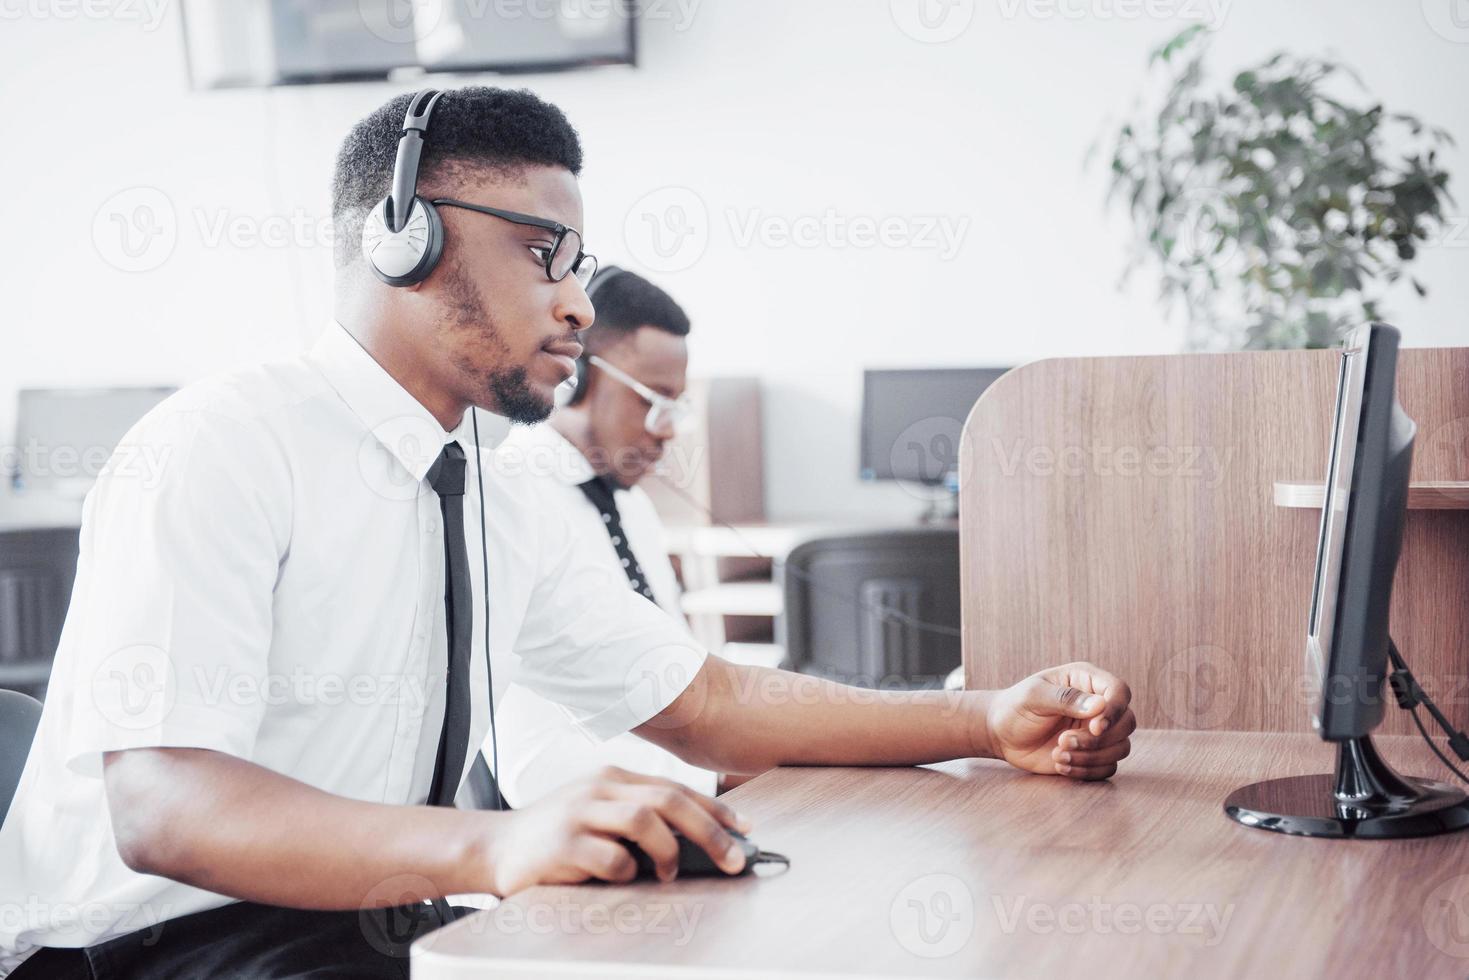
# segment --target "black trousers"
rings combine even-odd
[[[361,911],[310,911],[241,902],[175,919],[83,949],[44,948],[31,956],[12,974],[10,980],[236,980],[279,980],[283,978],[403,980],[409,976],[408,956],[411,942],[444,924],[432,906],[420,904]]]

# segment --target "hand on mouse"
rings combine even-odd
[[[570,784],[523,809],[506,812],[486,846],[494,882],[493,893],[503,897],[533,885],[581,882],[593,878],[614,882],[629,882],[638,874],[635,860],[626,848],[616,842],[619,837],[634,842],[653,860],[659,880],[671,880],[677,872],[679,849],[673,833],[678,832],[704,849],[724,871],[733,874],[744,868],[744,854],[725,828],[746,832],[752,828],[727,805],[670,780],[607,767],[596,776]]]
[[[992,754],[1023,770],[1086,780],[1107,779],[1117,771],[1117,763],[1130,753],[1130,736],[1137,726],[1130,704],[1131,692],[1126,683],[1091,663],[1079,662],[1043,670],[993,695],[985,714]]]

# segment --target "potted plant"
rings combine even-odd
[[[1422,243],[1444,233],[1448,175],[1436,162],[1438,148],[1454,145],[1448,133],[1405,113],[1391,113],[1370,97],[1357,74],[1339,62],[1280,53],[1235,75],[1229,88],[1210,86],[1204,69],[1209,37],[1198,25],[1179,34],[1153,53],[1150,65],[1164,76],[1156,110],[1141,108],[1111,139],[1109,204],[1125,202],[1137,235],[1127,272],[1143,264],[1157,267],[1164,309],[1185,318],[1190,349],[1333,347],[1348,328],[1384,316],[1380,301],[1386,288],[1406,275]],[[1408,276],[1419,296],[1426,287]]]

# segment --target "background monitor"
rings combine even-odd
[[[861,433],[861,477],[865,480],[902,480],[939,486],[952,485],[958,471],[958,455],[963,426],[980,395],[1008,369],[986,368],[867,370],[864,375]]]
[[[504,73],[561,70],[604,64],[636,64],[635,4],[614,2],[596,3],[533,2],[495,3],[484,0],[434,0],[416,3],[349,0],[184,0],[183,23],[191,80],[195,88],[222,88],[385,79],[399,73],[495,71]]]
[[[9,476],[16,490],[62,496],[84,496],[119,442],[131,427],[161,401],[176,390],[173,386],[98,388],[45,388],[23,389],[18,394],[17,426]]]

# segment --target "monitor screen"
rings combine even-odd
[[[1313,721],[1323,739],[1338,741],[1364,737],[1380,722],[1384,711],[1383,688],[1389,656],[1391,595],[1405,527],[1416,426],[1397,401],[1395,391],[1399,333],[1387,325],[1375,324],[1352,335],[1342,352],[1336,413],[1325,484],[1307,643],[1308,678],[1315,682]]]
[[[861,477],[865,480],[903,480],[935,485],[952,484],[958,471],[959,451],[963,427],[978,398],[1009,368],[961,368],[947,369],[871,370],[865,372],[861,432]]]
[[[16,436],[10,477],[19,490],[68,496],[84,496],[126,432],[155,406],[176,389],[163,387],[148,387],[23,389],[19,392]]]
[[[196,88],[219,88],[383,79],[400,72],[521,72],[558,70],[605,64],[636,64],[635,5],[611,0],[566,3],[559,0],[373,0],[185,0],[183,22],[191,81]]]
[[[1307,676],[1315,683],[1324,683],[1335,623],[1345,531],[1357,445],[1364,388],[1367,334],[1365,329],[1353,334],[1347,341],[1341,355],[1332,439],[1328,455],[1322,515],[1318,539],[1313,590],[1308,626],[1307,655]],[[1319,718],[1319,709],[1312,716]]]

